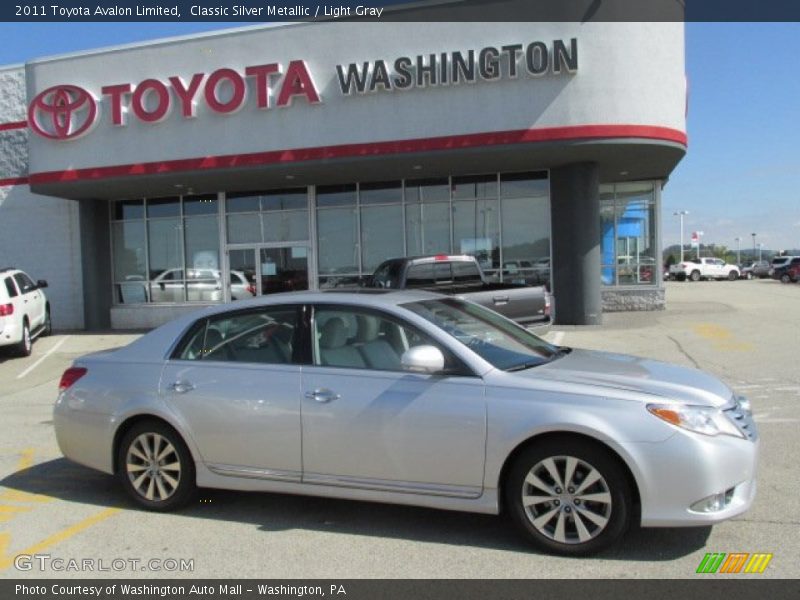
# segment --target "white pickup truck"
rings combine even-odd
[[[729,264],[722,260],[717,258],[694,258],[670,266],[669,272],[670,276],[680,281],[688,279],[692,281],[698,281],[702,279],[726,279],[733,281],[739,278],[740,274],[739,268],[735,265]]]

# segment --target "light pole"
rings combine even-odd
[[[763,243],[759,243],[758,246],[758,261],[760,262],[762,259],[762,253]]]
[[[753,257],[755,260],[756,246],[756,233],[751,233],[753,244]]]
[[[684,216],[689,214],[689,211],[681,210],[683,211],[677,211],[672,214],[675,216],[679,216],[680,220],[680,263],[684,262]]]
[[[740,246],[741,238],[736,236],[735,240],[737,244],[737,265],[741,265]]]

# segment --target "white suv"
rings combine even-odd
[[[50,335],[51,329],[50,306],[42,289],[47,287],[47,281],[41,280],[35,283],[26,273],[13,268],[0,269],[0,347],[10,346],[15,353],[22,356],[28,356],[31,352],[33,339],[41,335]]]

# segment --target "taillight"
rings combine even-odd
[[[437,261],[444,261],[448,260],[448,255],[444,254],[438,254],[434,256],[434,260]]]
[[[0,316],[9,316],[13,314],[14,310],[14,305],[11,303],[6,304],[0,305]]]
[[[87,373],[87,369],[82,367],[70,367],[62,374],[59,385],[59,393],[69,388],[82,377]]]
[[[256,294],[256,287],[253,285],[251,284],[247,286],[247,290],[251,295],[255,296]]]

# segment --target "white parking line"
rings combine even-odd
[[[60,340],[49,350],[33,364],[27,368],[16,377],[16,379],[20,379],[26,376],[31,372],[60,347],[64,344],[64,342],[71,336],[66,336]]]

